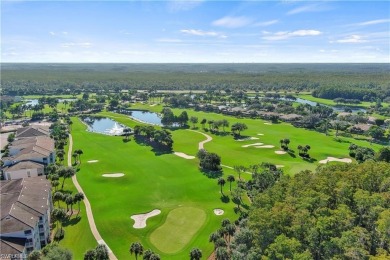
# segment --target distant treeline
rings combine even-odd
[[[328,99],[335,99],[335,100],[339,98],[347,100],[373,101],[379,98],[383,100],[384,99],[390,96],[390,86],[384,87],[382,88],[377,85],[371,83],[366,86],[353,87],[347,86],[321,86],[313,90],[312,95],[316,97]]]
[[[223,89],[239,89],[257,91],[311,91],[319,87],[330,86],[345,86],[369,90],[368,95],[377,89],[390,89],[390,70],[387,64],[1,64],[1,83],[3,94],[14,95],[39,94],[77,94],[83,92],[92,92],[103,93],[109,91],[118,91],[126,89],[192,90]],[[347,98],[361,100],[360,96]]]

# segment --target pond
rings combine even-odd
[[[101,117],[86,117],[82,119],[84,123],[86,123],[88,127],[88,131],[104,134],[109,135],[122,135],[125,127],[117,122],[109,118]]]
[[[135,110],[132,110],[127,112],[127,114],[132,118],[138,121],[150,124],[162,126],[163,125],[161,122],[161,117],[156,113],[147,111]]]
[[[360,107],[348,106],[327,106],[330,107],[336,112],[343,112],[347,109],[353,110],[352,111],[353,113],[360,112],[366,113],[366,109]],[[308,104],[312,106],[316,106],[318,103],[316,102],[300,98],[296,98],[296,100],[287,99],[283,98],[278,98],[281,100],[286,100],[296,102],[302,104]],[[319,104],[322,105],[324,104]],[[326,106],[328,105],[323,105]]]
[[[29,99],[24,101],[27,101],[26,105],[28,105],[35,106],[39,104],[39,100],[37,99]],[[65,101],[71,102],[76,100],[78,99],[69,98],[66,98],[62,99],[58,99],[59,104],[60,103],[63,103]]]

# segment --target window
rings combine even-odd
[[[25,230],[24,233],[26,235],[30,235],[32,233],[31,230]]]
[[[30,177],[31,177],[31,175],[30,171],[27,171],[27,176]]]

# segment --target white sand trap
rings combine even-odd
[[[263,123],[266,125],[272,125],[272,123]]]
[[[150,107],[153,107],[157,105],[158,104],[154,104],[150,105]]]
[[[333,157],[326,157],[328,158],[320,161],[319,162],[319,163],[324,164],[328,163],[326,162],[334,161],[347,163],[351,163],[353,161],[349,158],[343,158],[341,159]]]
[[[214,209],[213,212],[214,210],[214,214],[220,216],[218,215],[223,215],[224,214],[224,210],[220,209]]]
[[[288,153],[285,151],[278,150],[280,151],[275,151],[276,154],[282,155]]]
[[[286,166],[283,165],[276,165],[276,168],[282,168]]]
[[[143,214],[132,215],[131,217],[135,222],[133,226],[134,228],[138,229],[145,228],[146,226],[146,220],[151,217],[159,215],[161,212],[160,210],[156,209],[153,210],[153,211]]]
[[[125,175],[122,173],[113,173],[111,174],[104,174],[101,176],[106,177],[115,178],[119,177],[123,177]]]
[[[257,135],[262,136],[265,134],[258,133]]]
[[[253,140],[257,140],[260,138],[254,137],[247,137],[249,138],[238,139],[235,141],[244,141]]]
[[[259,146],[253,146],[256,148],[274,148],[274,146],[272,145],[263,145]]]
[[[180,152],[174,152],[175,155],[181,157],[185,159],[193,159],[196,157],[194,156],[188,155],[184,153]]]
[[[87,161],[87,163],[95,163],[99,161],[97,160],[91,160]]]
[[[254,144],[243,145],[242,147],[246,148],[252,146],[257,146],[255,145],[259,146],[257,145],[263,145],[263,143],[252,143]]]

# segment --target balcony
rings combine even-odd
[[[33,247],[33,242],[26,242],[25,245],[25,247]]]

